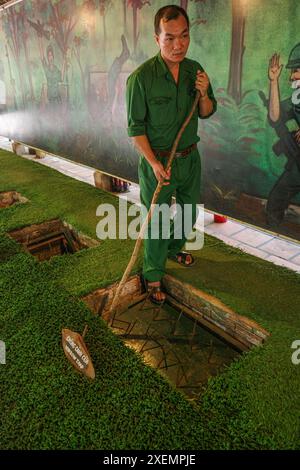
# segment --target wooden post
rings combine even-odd
[[[111,192],[112,190],[112,177],[100,171],[96,170],[94,173],[94,179],[95,185],[96,187],[105,191]]]

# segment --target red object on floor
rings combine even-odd
[[[214,214],[214,222],[217,223],[223,223],[227,222],[227,217],[222,215]]]

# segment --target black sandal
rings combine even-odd
[[[156,297],[155,299],[155,294],[162,292],[161,285],[157,286],[153,286],[149,285],[149,281],[142,276],[141,275],[142,282],[147,293],[150,293],[149,298],[151,302],[157,305],[162,305],[165,301],[167,299],[158,300]],[[152,282],[157,282],[155,281],[154,281]],[[150,283],[151,285],[151,280]]]
[[[193,256],[189,253],[184,251],[180,251],[175,255],[168,258],[176,262],[181,265],[185,266],[186,267],[190,267],[195,264],[195,260]],[[190,264],[186,262],[188,256],[190,256],[191,260]],[[179,258],[180,256],[181,260],[179,261],[178,257]]]

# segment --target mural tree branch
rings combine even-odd
[[[234,99],[237,104],[240,104],[242,95],[242,80],[243,58],[245,50],[244,39],[245,33],[246,11],[246,4],[245,0],[232,0],[232,34],[231,49],[230,64],[228,85],[227,89],[227,93]]]
[[[22,70],[21,63],[21,56],[20,58],[21,48],[20,39],[21,37],[19,29],[20,19],[19,14],[14,6],[7,9],[6,12],[6,20],[4,23],[4,29],[7,39],[7,43],[15,61],[18,75],[19,79],[19,84],[21,92],[21,98],[24,107],[25,105],[25,98],[24,81],[21,70]]]
[[[93,42],[94,43],[95,42],[96,32],[96,25],[95,16],[96,8],[96,4],[95,0],[85,0],[82,5],[81,10],[81,23],[84,24],[90,35]]]
[[[124,29],[124,34],[128,33],[127,32],[127,1],[125,0],[123,0],[123,13]]]
[[[85,76],[81,60],[81,54],[82,46],[86,46],[87,42],[87,39],[84,34],[81,36],[75,36],[73,40],[74,45],[73,47],[73,51],[78,64],[80,70],[81,82],[82,82],[83,96],[86,97],[86,93]]]
[[[33,103],[35,99],[34,94],[33,81],[31,71],[31,65],[30,61],[28,44],[28,40],[30,36],[27,27],[27,23],[26,19],[31,13],[31,8],[30,10],[31,5],[27,5],[26,4],[27,8],[25,7],[25,3],[21,3],[19,12],[20,18],[20,27],[22,31],[22,38],[25,55],[26,65],[26,69],[28,77],[30,90],[30,98]]]
[[[134,54],[136,51],[139,35],[138,28],[138,10],[141,10],[146,4],[151,5],[149,1],[145,0],[128,0],[128,6],[132,6],[133,18],[133,48]]]
[[[45,27],[44,23],[41,23],[39,19],[36,23],[32,21],[28,18],[27,17],[27,21],[31,28],[33,28],[35,32],[37,37],[38,47],[39,47],[40,59],[42,60],[44,56],[44,53],[43,38],[46,38],[48,42],[50,39],[50,32],[44,29]]]
[[[103,52],[104,60],[106,60],[106,54],[107,36],[106,19],[106,15],[109,7],[111,3],[111,0],[99,0],[99,9],[100,17],[102,18],[103,34]]]
[[[180,0],[180,7],[184,9],[186,12],[188,9],[189,0]],[[198,2],[204,3],[207,1],[205,0],[194,0],[195,3],[200,3]]]
[[[79,19],[80,12],[77,6],[76,0],[50,0],[49,5],[51,11],[48,23],[51,28],[52,35],[61,51],[63,59],[62,72],[62,79],[64,82],[66,76],[68,49],[72,39],[72,33]]]

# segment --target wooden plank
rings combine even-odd
[[[243,344],[248,348],[252,345],[259,345],[270,335],[267,331],[254,321],[244,316],[238,314],[218,299],[211,295],[189,284],[187,284],[169,275],[165,275],[163,279],[163,284],[167,293],[180,304],[185,306],[195,313],[193,319],[198,313],[199,321],[206,322],[217,327],[219,332],[223,332],[225,338],[225,333],[230,336],[233,340]]]
[[[230,344],[240,351],[247,351],[251,347],[251,343],[248,343],[244,341],[240,341],[236,338],[225,331],[219,326],[211,322],[204,317],[201,312],[197,312],[178,302],[173,298],[169,295],[167,295],[167,303],[177,310],[181,311],[189,317],[196,320],[207,329],[223,339]]]
[[[40,224],[33,224],[20,229],[17,229],[9,232],[9,236],[13,238],[18,242],[26,246],[37,243],[58,235],[59,234],[63,234],[71,247],[73,252],[79,251],[83,248],[89,248],[99,246],[99,241],[95,240],[80,232],[78,232],[69,224],[59,219],[52,219],[54,220],[47,221]]]
[[[109,320],[109,315],[110,307],[112,303],[114,296],[118,286],[118,282],[114,284],[109,286],[105,288],[101,288],[83,297],[82,299],[94,313],[98,314],[105,320]],[[119,297],[119,309],[124,309],[128,305],[134,301],[136,301],[138,297],[145,298],[142,295],[142,288],[140,278],[137,274],[128,280],[124,286],[124,288]]]
[[[36,245],[37,247],[40,243],[42,245],[51,241],[53,241],[64,238],[64,233],[61,231],[57,232],[54,232],[48,233],[45,235],[44,236],[32,239],[27,243],[27,247],[31,247],[32,245]]]
[[[49,232],[58,232],[64,229],[62,222],[58,219],[52,219],[54,220],[47,221],[40,224],[34,224],[25,227],[21,229],[17,229],[9,232],[9,236],[13,238],[20,243],[28,243],[32,239],[36,239],[48,235]]]

